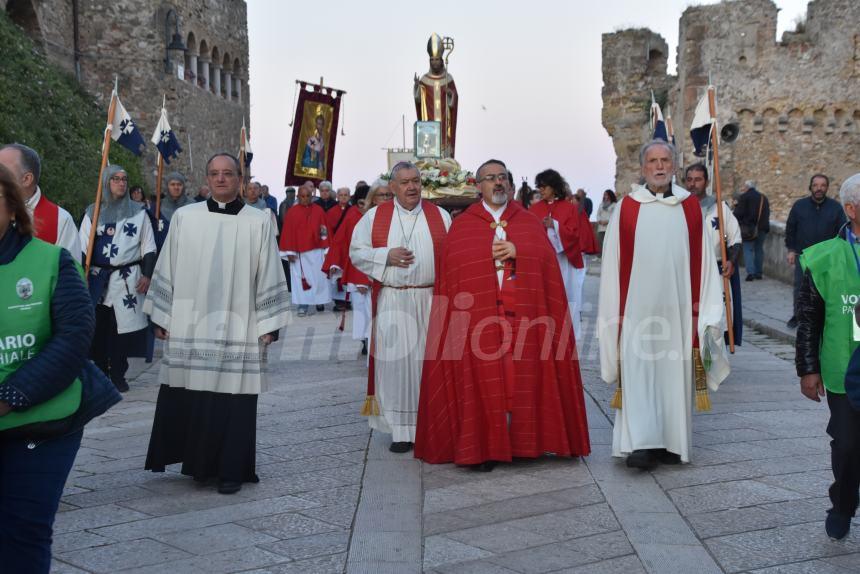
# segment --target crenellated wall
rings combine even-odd
[[[687,132],[698,100],[706,90],[709,77],[716,88],[719,125],[737,121],[741,129],[737,141],[720,146],[724,192],[735,193],[746,179],[756,180],[759,188],[771,198],[773,219],[784,220],[793,202],[806,194],[809,177],[816,172],[828,173],[832,180],[831,194],[835,194],[844,178],[860,171],[860,31],[860,3],[855,0],[815,0],[809,3],[804,28],[786,33],[776,42],[777,8],[770,0],[742,0],[687,8],[680,18],[676,78],[665,74],[652,78],[655,87],[668,84],[668,107],[675,121],[677,143],[682,152],[683,165],[695,162]],[[634,151],[647,137],[648,109],[627,108],[623,114],[612,113],[620,99],[647,97],[647,86],[632,94],[638,86],[615,82],[618,73],[645,74],[650,64],[646,57],[630,58],[628,53],[619,55],[632,40],[650,34],[652,43],[663,39],[648,30],[627,30],[604,36],[604,125],[614,141],[618,156],[616,180],[617,189],[626,193],[628,183],[638,178],[638,167]],[[634,143],[635,133],[631,124],[642,127],[644,136]]]

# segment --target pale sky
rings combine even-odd
[[[686,6],[714,2],[619,0],[586,1],[578,0],[440,0],[427,4],[389,0],[331,0],[323,3],[292,0],[247,0],[250,60],[251,118],[250,134],[254,152],[252,173],[280,199],[283,195],[283,183],[291,136],[295,79],[316,83],[323,77],[326,85],[346,91],[340,120],[346,135],[338,134],[333,169],[333,185],[353,187],[360,178],[371,182],[388,169],[385,148],[402,146],[401,116],[406,115],[406,146],[411,147],[412,123],[416,120],[412,94],[413,76],[428,70],[427,40],[433,32],[455,38],[455,49],[449,58],[449,72],[456,81],[459,97],[456,160],[471,172],[488,157],[504,160],[515,175],[517,187],[524,176],[531,182],[538,171],[551,167],[561,172],[573,189],[583,186],[596,202],[604,189],[613,187],[615,158],[611,140],[601,124],[601,34],[633,27],[647,27],[662,35],[670,47],[669,68],[674,73],[679,18]],[[775,0],[780,9],[778,35],[794,26],[794,20],[806,13],[806,0]],[[432,7],[432,13],[419,13],[419,6]]]

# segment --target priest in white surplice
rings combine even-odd
[[[617,409],[613,432],[612,455],[618,457],[626,456],[629,467],[648,469],[660,462],[667,464],[689,462],[692,438],[692,404],[702,411],[710,408],[708,389],[714,392],[730,371],[723,340],[724,310],[720,278],[709,237],[703,226],[701,209],[697,199],[681,187],[672,185],[674,148],[660,139],[646,144],[640,154],[641,169],[646,185],[636,185],[613,212],[605,237],[597,327],[599,340],[602,379],[618,387],[611,405]]]
[[[298,189],[297,198],[298,202],[285,212],[280,240],[280,253],[290,261],[292,303],[298,306],[297,316],[304,317],[309,311],[309,305],[315,305],[317,311],[322,311],[325,304],[331,301],[329,280],[322,270],[326,248],[328,250],[331,233],[326,222],[325,213],[320,206],[312,202],[313,185],[310,181]]]
[[[371,209],[362,218],[355,227],[350,245],[350,258],[355,266],[373,280],[372,291],[373,322],[367,399],[362,413],[369,416],[370,427],[392,435],[391,452],[404,453],[412,449],[415,438],[420,382],[437,263],[451,219],[446,211],[421,198],[421,179],[419,170],[410,162],[400,162],[392,168],[390,183],[395,199]]]
[[[238,159],[223,153],[214,155],[207,164],[207,182],[212,194],[206,201],[188,205],[174,212],[144,307],[150,315],[158,338],[166,339],[154,422],[145,468],[162,473],[166,465],[182,462],[181,472],[201,482],[216,478],[220,494],[237,493],[243,482],[258,482],[255,470],[255,439],[257,398],[266,385],[266,349],[286,324],[288,304],[286,282],[274,239],[273,221],[269,214],[245,204],[238,194],[240,181]]]

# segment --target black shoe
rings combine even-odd
[[[332,311],[336,313],[341,312],[345,310],[345,305],[340,301],[335,301]]]
[[[325,307],[325,305],[316,305],[316,311],[318,312],[320,312],[324,311]]]
[[[754,276],[756,275],[748,274],[746,278],[745,277],[745,281],[750,282],[754,281],[756,277]]]
[[[219,480],[217,489],[218,493],[227,495],[236,493],[240,491],[242,487],[242,483],[234,481],[225,481]]]
[[[652,450],[636,450],[628,456],[626,460],[626,465],[630,468],[638,468],[642,470],[650,470],[657,466],[657,458]]]
[[[849,532],[851,524],[851,517],[837,513],[831,509],[828,511],[828,515],[825,522],[825,529],[828,536],[834,540],[841,540],[846,537]]]
[[[798,324],[797,318],[793,316],[788,320],[786,324],[788,328],[794,329],[797,328]]]
[[[368,354],[368,350],[367,341],[365,338],[362,342],[361,355],[363,355],[363,356]]]
[[[475,464],[470,466],[473,471],[482,472],[490,472],[497,466],[497,461],[489,460],[482,463]]]
[[[681,464],[681,458],[678,454],[670,452],[665,449],[655,449],[654,452],[659,463],[669,465],[676,465]]]
[[[408,452],[413,449],[413,442],[393,442],[389,448],[389,452],[401,454]]]
[[[118,381],[113,381],[113,383],[119,392],[123,393],[128,392],[130,389],[129,385],[125,379]]]

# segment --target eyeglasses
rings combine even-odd
[[[127,183],[128,181],[128,177],[118,176],[111,176],[110,181],[118,183],[123,182],[123,183]]]
[[[508,175],[505,173],[501,173],[497,174],[489,174],[482,177],[478,182],[491,181],[500,182],[504,182],[508,180]]]

